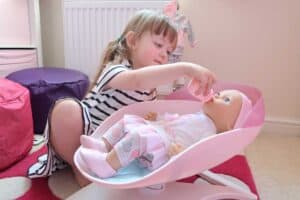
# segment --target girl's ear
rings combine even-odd
[[[125,36],[127,46],[131,49],[134,49],[136,45],[136,37],[135,37],[136,35],[134,31],[129,31]]]

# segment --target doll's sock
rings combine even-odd
[[[126,136],[126,132],[124,132],[124,125],[123,120],[120,120],[114,125],[110,128],[108,130],[106,133],[104,133],[102,137],[106,139],[108,143],[112,145],[113,146],[122,138],[123,138],[125,134]]]
[[[97,150],[101,152],[106,153],[107,151],[106,145],[105,144],[102,138],[98,139],[95,138],[90,136],[82,135],[81,134],[80,141],[80,142],[83,147],[92,149]]]
[[[116,172],[110,165],[106,160],[107,154],[108,153],[103,153],[96,150],[84,148],[81,148],[80,151],[80,155],[82,159],[86,165],[89,170],[97,175],[98,177],[103,178],[107,178],[113,176]]]

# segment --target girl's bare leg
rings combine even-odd
[[[70,99],[66,99],[61,101],[57,102],[52,111],[50,118],[50,140],[53,147],[56,153],[71,166],[77,181],[80,186],[84,186],[90,183],[87,179],[83,177],[75,166],[73,159],[73,156],[76,150],[80,145],[80,137],[83,133],[83,123],[81,106],[74,100]]]

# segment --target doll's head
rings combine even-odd
[[[203,104],[203,110],[214,122],[216,126],[218,133],[222,132],[236,128],[241,127],[246,119],[247,116],[251,110],[252,104],[250,100],[246,95],[241,92],[237,90],[223,90],[213,95],[212,98]]]

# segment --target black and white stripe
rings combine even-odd
[[[82,108],[82,115],[84,122],[84,134],[90,135],[106,118],[119,109],[124,106],[129,105],[133,103],[156,99],[155,95],[154,90],[138,91],[130,91],[114,89],[108,89],[103,91],[104,86],[113,78],[120,73],[126,70],[131,70],[125,65],[114,65],[107,68],[98,80],[96,85],[86,96],[81,102],[79,102]],[[49,127],[47,122],[44,135],[45,139],[45,144],[47,142],[48,152],[42,155],[38,158],[37,162],[32,165],[28,170],[27,175],[32,178],[39,177],[43,177],[48,176],[58,169],[61,169],[67,166],[65,162],[61,158],[57,156],[49,140],[50,136]]]
[[[155,95],[154,90],[149,90],[139,91],[137,90],[133,91],[116,89],[110,88],[103,90],[107,83],[120,73],[124,71],[131,70],[129,66],[123,65],[112,65],[105,68],[102,74],[98,80],[94,88],[87,94],[85,98],[82,102],[86,107],[89,113],[91,120],[91,125],[94,129],[101,124],[102,120],[103,121],[114,112],[125,106],[135,103],[140,102],[156,99]]]

